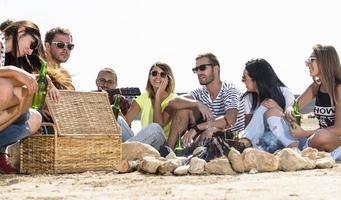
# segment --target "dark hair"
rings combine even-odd
[[[146,89],[148,93],[150,98],[153,99],[154,99],[155,95],[155,93],[151,84],[149,80],[149,78],[150,74],[154,67],[158,67],[163,70],[166,74],[168,78],[168,84],[166,88],[166,90],[168,93],[172,93],[174,92],[175,84],[174,76],[172,70],[168,64],[160,62],[157,62],[151,66],[149,71],[148,74],[148,78],[147,82]]]
[[[71,40],[72,43],[72,35],[70,31],[68,29],[60,27],[57,27],[53,28],[47,32],[46,31],[45,38],[45,42],[49,43],[50,45],[56,34],[58,34],[66,35],[70,36]]]
[[[203,54],[199,54],[196,58],[196,60],[200,59],[201,58],[208,58],[210,60],[211,64],[215,65],[214,66],[216,65],[220,67],[220,66],[219,62],[217,58],[214,54],[210,53],[201,53]]]
[[[8,19],[6,20],[0,24],[0,31],[4,31],[4,29],[10,25],[10,24],[14,22],[14,20],[10,19]]]
[[[13,65],[22,68],[31,73],[39,70],[41,65],[41,61],[46,60],[46,57],[43,45],[39,45],[37,50],[33,51],[32,55],[28,55],[24,57],[18,57],[18,30],[23,27],[25,33],[23,34],[28,34],[37,36],[39,40],[38,42],[41,44],[41,38],[40,31],[37,25],[32,22],[28,21],[16,21],[8,20],[2,23],[2,28],[6,38],[12,37],[12,52],[6,54],[5,65]]]
[[[281,91],[280,87],[286,87],[284,83],[280,80],[274,71],[272,67],[265,59],[260,58],[258,59],[253,59],[249,61],[245,64],[245,69],[248,73],[252,80],[256,82],[258,93],[254,92],[248,92],[244,93],[243,98],[248,94],[252,94],[252,106],[251,110],[255,110],[262,101],[266,99],[271,99],[275,101],[281,108],[285,109],[285,99]]]

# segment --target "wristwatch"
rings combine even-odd
[[[198,128],[197,124],[193,124],[189,127],[192,129],[193,129],[198,133],[202,131]]]

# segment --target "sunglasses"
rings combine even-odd
[[[241,80],[242,82],[246,82],[248,80],[254,80],[252,78],[248,78],[244,75],[243,75]]]
[[[168,75],[164,72],[160,72],[160,73],[157,71],[152,71],[150,74],[154,77],[155,77],[159,74],[161,78],[164,78]]]
[[[309,57],[305,62],[306,66],[307,65],[311,64],[315,59],[316,61],[316,57]]]
[[[60,49],[64,49],[65,47],[66,46],[68,50],[73,50],[74,46],[75,45],[70,43],[68,44],[69,43],[59,42],[52,42],[52,44],[56,45],[56,47]]]
[[[40,42],[39,41],[34,35],[30,34],[32,37],[34,41],[32,42],[31,42],[30,47],[31,51],[32,49],[33,51],[38,49],[39,47]]]
[[[200,65],[194,68],[192,68],[193,73],[197,73],[199,71],[205,71],[208,65],[209,66],[213,66],[213,64],[204,64]]]
[[[111,80],[107,80],[103,78],[99,78],[101,79],[98,79],[98,83],[102,84],[100,85],[105,85],[106,84],[110,86],[115,84],[115,81]]]

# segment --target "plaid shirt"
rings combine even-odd
[[[126,115],[131,105],[129,101],[123,96],[121,96],[120,103],[120,109],[123,115]],[[111,105],[113,105],[115,100],[115,96],[117,95],[112,95],[114,96],[109,96],[109,100]]]

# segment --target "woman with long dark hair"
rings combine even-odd
[[[37,83],[33,75],[20,68],[21,62],[21,58],[31,57],[34,52],[39,52],[41,42],[39,29],[34,23],[27,21],[14,22],[10,21],[7,21],[1,25],[0,36],[0,173],[16,173],[16,169],[9,163],[7,153],[7,146],[18,141],[37,131],[40,127],[41,121],[41,115],[36,111],[28,108],[31,106],[32,98],[37,89]],[[38,61],[33,59],[28,61],[33,62]]]
[[[247,91],[243,96],[245,104],[245,118],[247,126],[241,134],[241,138],[240,141],[245,144],[246,148],[252,146],[269,152],[273,152],[284,147],[298,147],[298,142],[290,134],[289,124],[282,118],[284,110],[292,104],[294,100],[294,96],[290,91],[278,77],[269,63],[263,59],[254,59],[246,63],[242,79],[246,87]]]

